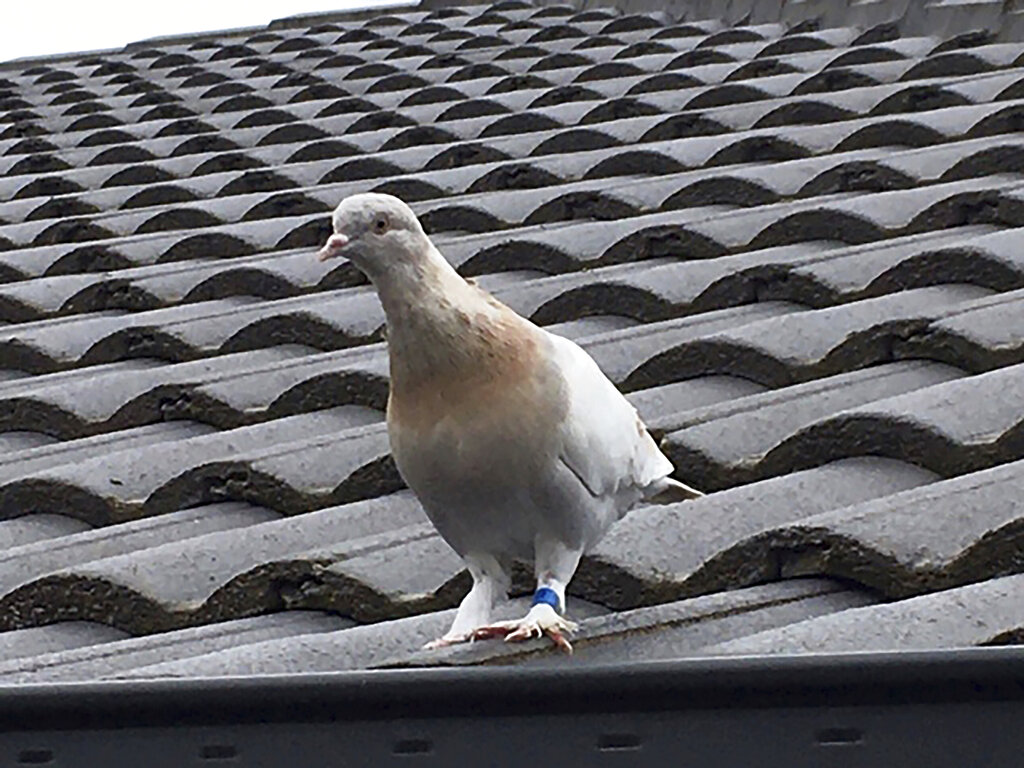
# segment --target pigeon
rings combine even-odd
[[[385,311],[390,370],[387,428],[392,455],[399,472],[442,537],[464,561],[473,581],[446,634],[426,646],[432,648],[498,636],[512,642],[545,636],[566,652],[573,650],[567,637],[577,626],[565,617],[566,589],[584,553],[595,545],[614,522],[641,501],[668,502],[697,498],[703,494],[669,476],[673,469],[632,406],[585,351],[569,339],[545,331],[457,273],[432,243],[412,210],[397,197],[368,192],[345,197],[332,214],[333,232],[319,252],[321,260],[344,256],[369,278]],[[529,612],[520,620],[491,623],[492,609],[509,590],[511,565],[514,560],[533,561],[537,585]]]

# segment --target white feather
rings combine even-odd
[[[656,444],[644,426],[636,411],[586,352],[571,340],[551,334],[547,334],[554,346],[556,363],[563,375],[568,389],[569,410],[562,428],[563,442],[561,458],[595,497],[612,497],[621,501],[615,505],[620,517],[626,510],[619,505],[631,505],[646,494],[646,490],[671,473],[674,467]]]

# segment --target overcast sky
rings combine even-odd
[[[0,0],[3,10],[0,14],[0,61],[24,57],[121,47],[127,43],[157,36],[248,26],[264,25],[273,19],[305,13],[347,9],[408,2],[401,0],[248,0],[244,2],[224,2],[220,0],[171,0],[167,2],[129,2],[125,0]]]

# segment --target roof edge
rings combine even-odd
[[[584,667],[569,663],[524,671],[518,667],[396,670],[325,674],[0,687],[0,715],[7,749],[19,749],[18,762],[91,766],[144,763],[158,754],[160,765],[192,765],[199,761],[220,760],[289,768],[300,754],[304,765],[406,766],[410,756],[429,756],[431,765],[462,764],[485,755],[489,766],[521,765],[526,744],[531,763],[585,765],[590,752],[602,764],[676,765],[684,749],[687,764],[721,766],[832,764],[841,758],[854,758],[858,765],[888,765],[898,753],[902,768],[960,768],[985,755],[985,765],[1013,765],[1024,747],[1024,647],[1003,647],[930,652],[697,659]]]
[[[0,61],[0,71],[13,68],[20,68],[37,63],[42,64],[58,63],[86,57],[128,53],[152,46],[180,44],[201,41],[205,39],[220,39],[247,36],[277,29],[290,29],[335,21],[357,21],[371,18],[382,12],[406,12],[423,7],[420,3],[403,0],[383,0],[382,4],[362,6],[346,10],[310,13],[272,19],[264,25],[198,31],[152,37],[129,42],[121,47],[90,49],[63,53],[24,57]]]
[[[156,725],[168,717],[181,724],[216,722],[291,722],[310,718],[312,713],[330,710],[333,718],[366,721],[402,718],[481,717],[500,714],[532,716],[663,711],[689,712],[727,707],[733,710],[827,706],[878,706],[888,703],[901,707],[946,702],[1018,701],[1024,708],[1024,646],[999,646],[948,650],[716,657],[581,666],[568,664],[532,669],[525,675],[520,667],[440,667],[284,675],[0,685],[0,724],[7,730],[46,730],[51,728]]]
[[[788,27],[806,24],[827,28],[854,26],[867,30],[883,25],[894,25],[901,34],[934,36],[944,40],[966,34],[985,32],[999,42],[1015,42],[1024,40],[1024,4],[999,0],[976,0],[952,3],[925,3],[919,0],[750,0],[652,0],[528,0],[537,6],[568,5],[580,10],[611,9],[627,14],[665,13],[675,23],[719,19],[728,25],[780,23]],[[488,0],[422,0],[421,8],[428,9],[474,4]]]
[[[829,0],[825,2],[808,2],[804,0],[732,0],[725,4],[717,0],[564,0],[530,0],[536,6],[569,5],[581,10],[613,9],[622,13],[658,13],[668,15],[675,23],[716,18],[730,24],[782,23],[791,28],[804,23],[831,27],[849,25],[870,29],[884,25],[894,25],[902,34],[929,35],[946,39],[968,34],[987,33],[993,40],[1007,42],[1024,41],[1024,9],[995,0],[979,0],[969,3],[923,5],[917,0],[877,0],[868,4],[858,0]],[[265,25],[200,31],[148,38],[128,43],[120,48],[106,48],[24,57],[0,62],[0,71],[37,63],[58,63],[89,56],[100,56],[135,51],[149,46],[194,42],[209,38],[230,38],[278,29],[289,29],[319,23],[368,19],[381,12],[423,10],[486,4],[490,0],[422,0],[415,2],[394,1],[387,4],[364,6],[347,10],[318,12],[273,19]]]

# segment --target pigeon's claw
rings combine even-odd
[[[539,638],[545,635],[550,638],[554,645],[565,653],[570,655],[574,652],[571,643],[563,633],[561,627],[554,627],[542,628],[536,624],[523,624],[505,636],[505,642],[522,642],[530,639]],[[567,631],[576,625],[570,622],[564,622]]]
[[[561,616],[549,604],[539,604],[532,607],[527,616],[520,620],[500,622],[476,629],[472,634],[473,639],[489,639],[503,636],[506,642],[521,642],[547,635],[559,649],[568,654],[572,654],[572,645],[563,633],[571,633],[577,629],[577,625]]]
[[[472,642],[474,635],[473,633],[467,634],[459,633],[455,634],[449,633],[445,635],[427,643],[423,646],[423,650],[435,650],[467,642]]]
[[[475,630],[472,634],[472,640],[487,640],[502,637],[507,637],[510,633],[514,631],[513,622],[502,622],[496,624],[480,627]]]
[[[572,655],[573,651],[573,648],[570,642],[562,633],[557,630],[548,630],[546,633],[556,646],[563,652],[568,655]]]

